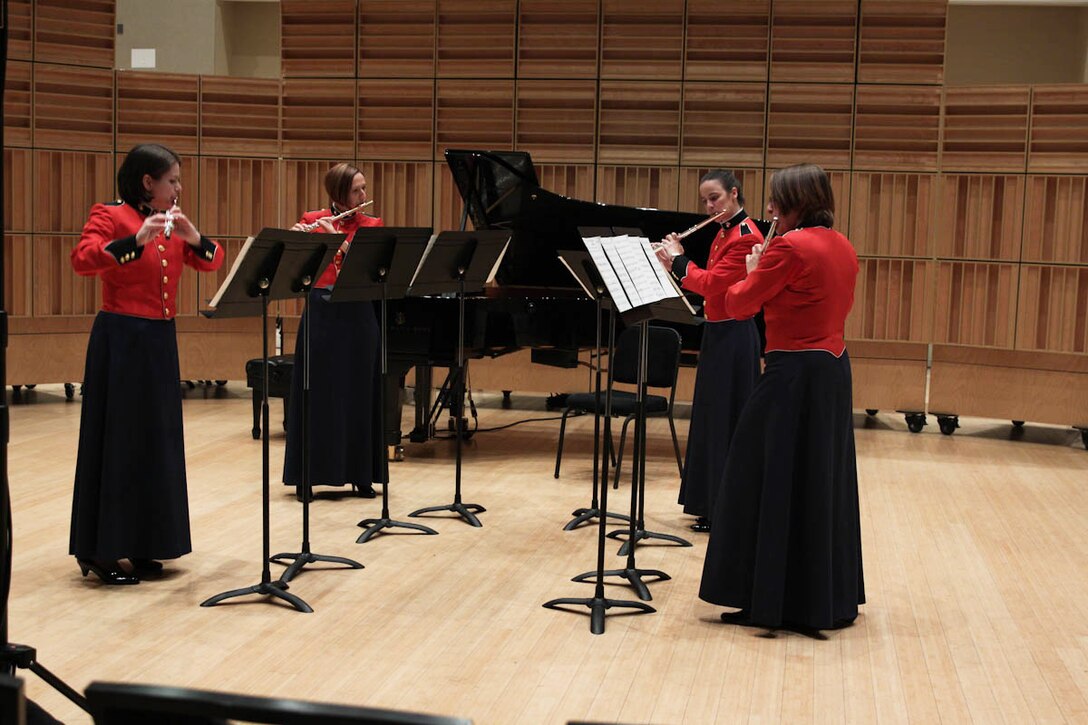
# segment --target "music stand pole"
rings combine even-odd
[[[269,413],[268,392],[269,388],[268,315],[270,280],[263,277],[259,282],[262,311],[262,363],[263,367],[262,416],[262,541],[263,548],[261,580],[258,584],[217,594],[201,603],[201,607],[211,607],[230,599],[251,594],[265,595],[284,600],[297,610],[304,613],[312,613],[313,609],[302,599],[287,591],[288,585],[282,581],[272,581],[269,566],[270,540],[270,488]]]
[[[304,294],[304,316],[306,323],[303,330],[303,349],[302,372],[303,379],[302,402],[302,437],[303,441],[302,470],[302,540],[299,553],[280,553],[270,557],[270,561],[279,564],[291,561],[281,576],[279,581],[290,582],[306,564],[320,562],[340,564],[352,569],[363,569],[364,565],[349,558],[311,553],[309,537],[309,515],[310,503],[313,497],[310,464],[310,360],[312,352],[310,345],[310,329],[312,325],[312,315],[310,311],[310,295],[312,288],[312,278],[307,277],[302,280],[302,290]]]
[[[646,379],[648,364],[648,321],[638,322],[639,330],[638,397],[633,446],[631,484],[632,488],[629,526],[630,536],[634,539],[638,506],[638,495],[639,483],[645,467]],[[602,576],[616,576],[626,580],[634,589],[638,597],[644,601],[650,601],[652,597],[643,577],[653,577],[650,583],[672,579],[669,575],[659,570],[638,568],[635,559],[635,547],[630,547],[626,554],[627,560],[623,569],[617,569],[604,572]],[[573,581],[584,582],[597,575],[597,572],[586,572],[573,578]],[[607,489],[607,480],[603,484]]]
[[[565,606],[576,605],[588,607],[590,611],[590,631],[594,634],[603,634],[605,630],[605,618],[607,610],[613,608],[635,609],[635,614],[644,613],[652,613],[656,611],[652,606],[639,602],[604,598],[604,558],[606,531],[606,516],[598,516],[597,565],[595,571],[590,573],[595,576],[595,587],[594,596],[590,598],[557,598],[542,604],[546,608],[563,610]],[[602,511],[607,511],[609,450],[605,447],[600,453],[600,468],[601,474],[594,482],[600,489],[600,502]],[[606,440],[610,440],[611,431],[612,383],[610,375],[605,396],[604,436]],[[615,313],[609,316],[609,364],[611,369],[615,345]],[[598,393],[600,384],[598,375]]]
[[[468,269],[464,264],[457,266],[458,292],[458,319],[457,368],[456,381],[450,407],[455,419],[455,492],[453,504],[421,508],[407,515],[414,517],[427,513],[442,511],[450,511],[456,513],[473,527],[483,527],[475,513],[486,512],[485,507],[474,503],[466,504],[462,503],[461,484],[462,475],[463,413],[465,386],[464,328],[465,324],[465,275]]]
[[[594,423],[594,458],[591,502],[589,508],[579,508],[572,512],[573,519],[564,526],[564,531],[571,531],[598,516],[604,511],[604,515],[627,521],[629,516],[609,512],[599,505],[598,490],[598,479],[602,476],[599,461],[601,445],[601,413],[599,404],[602,390],[602,324],[603,298],[605,291],[602,285],[595,285],[596,316],[596,357]],[[604,447],[606,456],[612,456],[610,425],[606,429]],[[612,361],[609,356],[609,365],[611,371]]]
[[[402,528],[419,531],[428,535],[438,535],[437,531],[427,526],[415,523],[398,521],[391,519],[389,507],[389,486],[390,478],[385,436],[386,432],[386,395],[388,384],[387,308],[388,292],[388,269],[383,266],[378,269],[382,292],[380,309],[381,359],[381,381],[379,398],[380,418],[380,432],[382,443],[381,452],[382,468],[384,483],[382,487],[382,510],[380,518],[370,518],[360,521],[357,525],[365,529],[355,541],[359,544],[365,543],[385,529]]]

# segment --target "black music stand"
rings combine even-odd
[[[309,313],[310,307],[310,297],[314,282],[326,268],[321,266],[316,273],[299,280],[304,300],[304,316],[306,323],[302,331],[303,337],[303,354],[300,372],[303,382],[301,406],[302,434],[302,483],[299,487],[303,506],[302,515],[302,539],[299,553],[279,553],[270,557],[270,561],[279,564],[291,561],[281,576],[280,581],[289,583],[306,564],[320,562],[339,564],[352,569],[364,569],[362,564],[346,557],[315,554],[311,551],[309,537],[309,509],[313,496],[310,466],[310,366],[311,354],[310,341],[311,317]],[[334,235],[337,242],[342,242],[346,235]]]
[[[596,362],[594,393],[594,437],[592,489],[590,507],[577,509],[571,514],[574,518],[563,527],[566,532],[572,530],[600,515],[602,510],[598,497],[598,481],[600,474],[599,456],[601,447],[601,412],[599,403],[602,391],[601,370],[604,350],[602,344],[602,312],[608,309],[610,321],[614,312],[604,284],[597,272],[589,255],[585,251],[565,250],[558,256],[588,296],[596,302]],[[611,422],[608,414],[604,434],[606,452],[611,456]],[[604,515],[626,521],[630,519],[627,515],[605,511]],[[611,370],[613,350],[609,350],[609,366]]]
[[[647,370],[648,366],[648,322],[653,319],[692,324],[695,320],[690,307],[681,293],[677,291],[678,296],[634,307],[619,314],[628,325],[639,325],[639,351],[636,424],[632,456],[631,482],[632,486],[629,528],[630,540],[637,543],[639,502],[644,496],[645,475]],[[578,582],[595,581],[599,583],[602,577],[615,576],[626,580],[634,589],[638,597],[644,601],[653,599],[643,578],[653,576],[652,582],[668,580],[670,576],[659,570],[638,569],[635,558],[635,545],[631,545],[626,552],[627,559],[624,568],[605,571],[595,570],[575,576],[572,580]],[[601,483],[606,489],[607,480]]]
[[[596,429],[599,424],[599,415],[595,421],[594,470],[594,491],[591,509],[579,509],[584,512],[594,511],[582,521],[598,516],[597,566],[595,570],[595,592],[592,598],[578,598],[566,597],[554,599],[544,603],[542,607],[566,611],[565,606],[576,605],[588,607],[590,611],[590,629],[592,634],[604,634],[606,610],[613,608],[635,609],[634,614],[656,612],[654,608],[642,602],[606,598],[604,594],[604,553],[606,521],[608,515],[617,516],[606,511],[608,492],[608,472],[611,434],[612,382],[610,374],[605,393],[604,435],[606,443],[602,451]],[[580,252],[565,252],[560,256],[582,284],[591,280],[589,270],[594,264]],[[609,315],[608,356],[610,368],[614,359],[615,343],[616,314],[613,310]],[[587,294],[595,292],[599,311],[601,307],[601,300],[607,293],[598,275],[593,271],[592,276],[597,278],[599,286],[587,288]],[[598,368],[596,380],[596,394],[598,400],[601,392],[600,367],[600,318],[598,314]],[[576,518],[564,528],[569,531],[580,520]],[[600,505],[597,509],[599,487]]]
[[[481,527],[481,523],[475,514],[486,511],[485,507],[475,503],[463,504],[461,496],[462,459],[463,432],[462,425],[465,385],[464,329],[465,325],[464,299],[466,292],[476,292],[482,290],[485,283],[492,279],[510,240],[510,231],[446,231],[437,236],[422,260],[409,290],[409,295],[416,296],[456,292],[458,303],[458,328],[455,382],[452,386],[453,395],[450,408],[455,420],[456,467],[454,500],[451,504],[421,508],[407,515],[414,517],[433,512],[446,511],[454,512],[472,526]]]
[[[329,262],[336,246],[344,239],[344,235],[317,235],[271,228],[267,228],[247,242],[224,284],[213,299],[214,309],[203,314],[209,317],[240,317],[261,314],[263,335],[262,450],[262,537],[263,549],[261,582],[255,585],[218,594],[200,603],[204,607],[210,607],[232,598],[253,594],[267,595],[286,601],[299,611],[309,613],[314,610],[299,597],[286,591],[288,584],[284,580],[273,581],[270,574],[269,509],[269,465],[268,350],[268,304],[273,299],[287,299],[306,294],[313,281]]]
[[[406,295],[413,276],[426,250],[432,229],[428,228],[365,227],[357,230],[348,253],[345,257],[331,298],[331,302],[380,300],[380,326],[381,386],[379,399],[381,448],[382,513],[380,517],[361,520],[358,525],[366,530],[357,538],[356,543],[365,543],[385,529],[404,528],[430,535],[438,535],[437,531],[424,525],[391,519],[389,509],[389,475],[388,456],[385,451],[386,403],[385,399],[388,379],[387,350],[387,302],[390,297],[400,298]]]

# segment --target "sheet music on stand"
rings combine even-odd
[[[647,238],[628,235],[609,237],[584,237],[583,241],[618,312],[623,313],[633,309],[671,300],[676,300],[694,316],[696,312],[672,277],[659,262]]]

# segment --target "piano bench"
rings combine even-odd
[[[269,387],[268,394],[269,398],[278,397],[284,399],[284,426],[286,430],[286,417],[289,404],[294,360],[294,355],[278,355],[269,358]],[[245,366],[247,383],[247,387],[252,388],[252,400],[253,420],[252,435],[254,439],[259,439],[261,435],[261,412],[263,381],[263,358],[248,360]]]

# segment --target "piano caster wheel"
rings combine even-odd
[[[75,391],[75,387],[74,384],[68,383],[64,383],[64,388],[66,400],[73,400]]]
[[[502,409],[508,409],[512,407],[511,395],[512,391],[508,390],[503,390],[502,393],[503,397],[501,405]]]
[[[393,451],[392,460],[395,462],[403,462],[405,458],[404,447],[400,445],[393,446]]]

